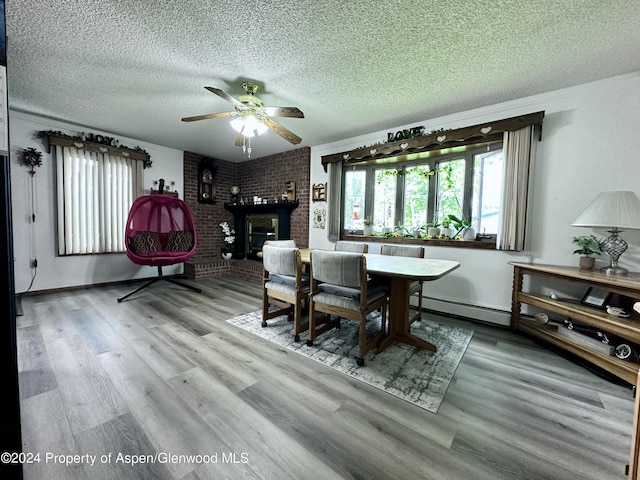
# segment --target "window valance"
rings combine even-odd
[[[324,170],[327,171],[327,165],[342,161],[346,164],[352,164],[401,155],[424,152],[480,143],[502,140],[504,132],[516,131],[531,125],[536,126],[539,140],[541,135],[541,127],[545,111],[538,112],[451,130],[446,130],[416,137],[367,147],[362,147],[349,151],[323,156],[321,160]]]
[[[108,144],[88,141],[81,138],[56,134],[44,134],[48,141],[47,150],[50,154],[50,146],[55,145],[63,147],[73,147],[80,148],[89,152],[106,153],[136,160],[143,161],[146,166],[151,164],[150,155],[145,151],[141,149],[136,149],[120,146],[115,146]]]

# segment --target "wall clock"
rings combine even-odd
[[[213,161],[210,159],[203,159],[198,165],[198,202],[201,203],[211,204],[215,203],[215,188],[214,184],[215,176],[215,167]]]

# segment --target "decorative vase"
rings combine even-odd
[[[221,253],[221,255],[224,260],[230,260],[232,257],[232,253],[230,252],[225,252]]]
[[[579,268],[584,269],[590,269],[594,268],[595,263],[595,259],[594,257],[586,256],[580,256],[579,263]]]

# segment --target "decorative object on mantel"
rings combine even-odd
[[[296,183],[292,181],[286,182],[286,188],[285,193],[282,198],[286,198],[289,201],[295,201],[296,199]]]
[[[34,167],[38,167],[42,166],[42,153],[38,151],[32,147],[27,147],[23,152],[21,162],[22,164],[31,168],[30,174],[33,176],[35,173]]]
[[[601,246],[597,239],[594,235],[589,235],[587,236],[583,236],[573,237],[572,242],[580,247],[572,252],[575,254],[580,254],[579,267],[583,269],[592,269],[595,264],[595,258],[591,255],[599,255],[602,250]]]
[[[536,125],[538,129],[538,138],[541,139],[541,129],[544,111],[533,113],[456,129],[446,130],[438,130],[428,134],[386,143],[373,147],[362,147],[349,151],[322,156],[321,161],[326,173],[328,164],[342,161],[346,164],[358,163],[373,160],[459,146],[484,144],[502,141],[504,132],[519,130],[530,125]]]
[[[49,154],[51,144],[63,146],[74,146],[77,148],[82,148],[88,151],[94,151],[102,153],[110,152],[122,156],[144,161],[144,169],[152,167],[152,161],[149,155],[145,150],[138,146],[132,148],[121,144],[120,141],[112,137],[81,132],[75,135],[70,135],[60,131],[48,130],[42,130],[35,133],[36,138],[44,139],[48,140],[47,151]]]
[[[235,185],[230,188],[231,200],[234,204],[237,202],[239,193],[240,193],[240,188],[237,186]]]
[[[611,235],[599,242],[602,249],[610,257],[610,265],[602,268],[602,271],[610,275],[628,275],[628,270],[618,265],[619,257],[628,249],[628,243],[619,236],[623,229],[640,229],[640,200],[633,191],[611,191],[600,193],[586,208],[571,225],[574,226],[596,228],[608,228]]]
[[[229,227],[228,222],[223,222],[219,224],[222,229],[224,235],[223,244],[221,248],[221,254],[223,259],[228,260],[232,257],[234,249],[235,235],[235,231]]]

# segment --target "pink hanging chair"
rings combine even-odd
[[[126,254],[130,260],[139,265],[158,266],[158,276],[117,300],[119,302],[160,280],[165,280],[200,293],[200,289],[179,281],[173,278],[163,276],[162,267],[166,265],[171,265],[186,262],[194,255],[196,247],[196,233],[194,221],[187,204],[179,198],[164,194],[152,194],[139,197],[133,203],[129,211],[125,233]],[[163,191],[165,181],[160,180],[159,192]]]

